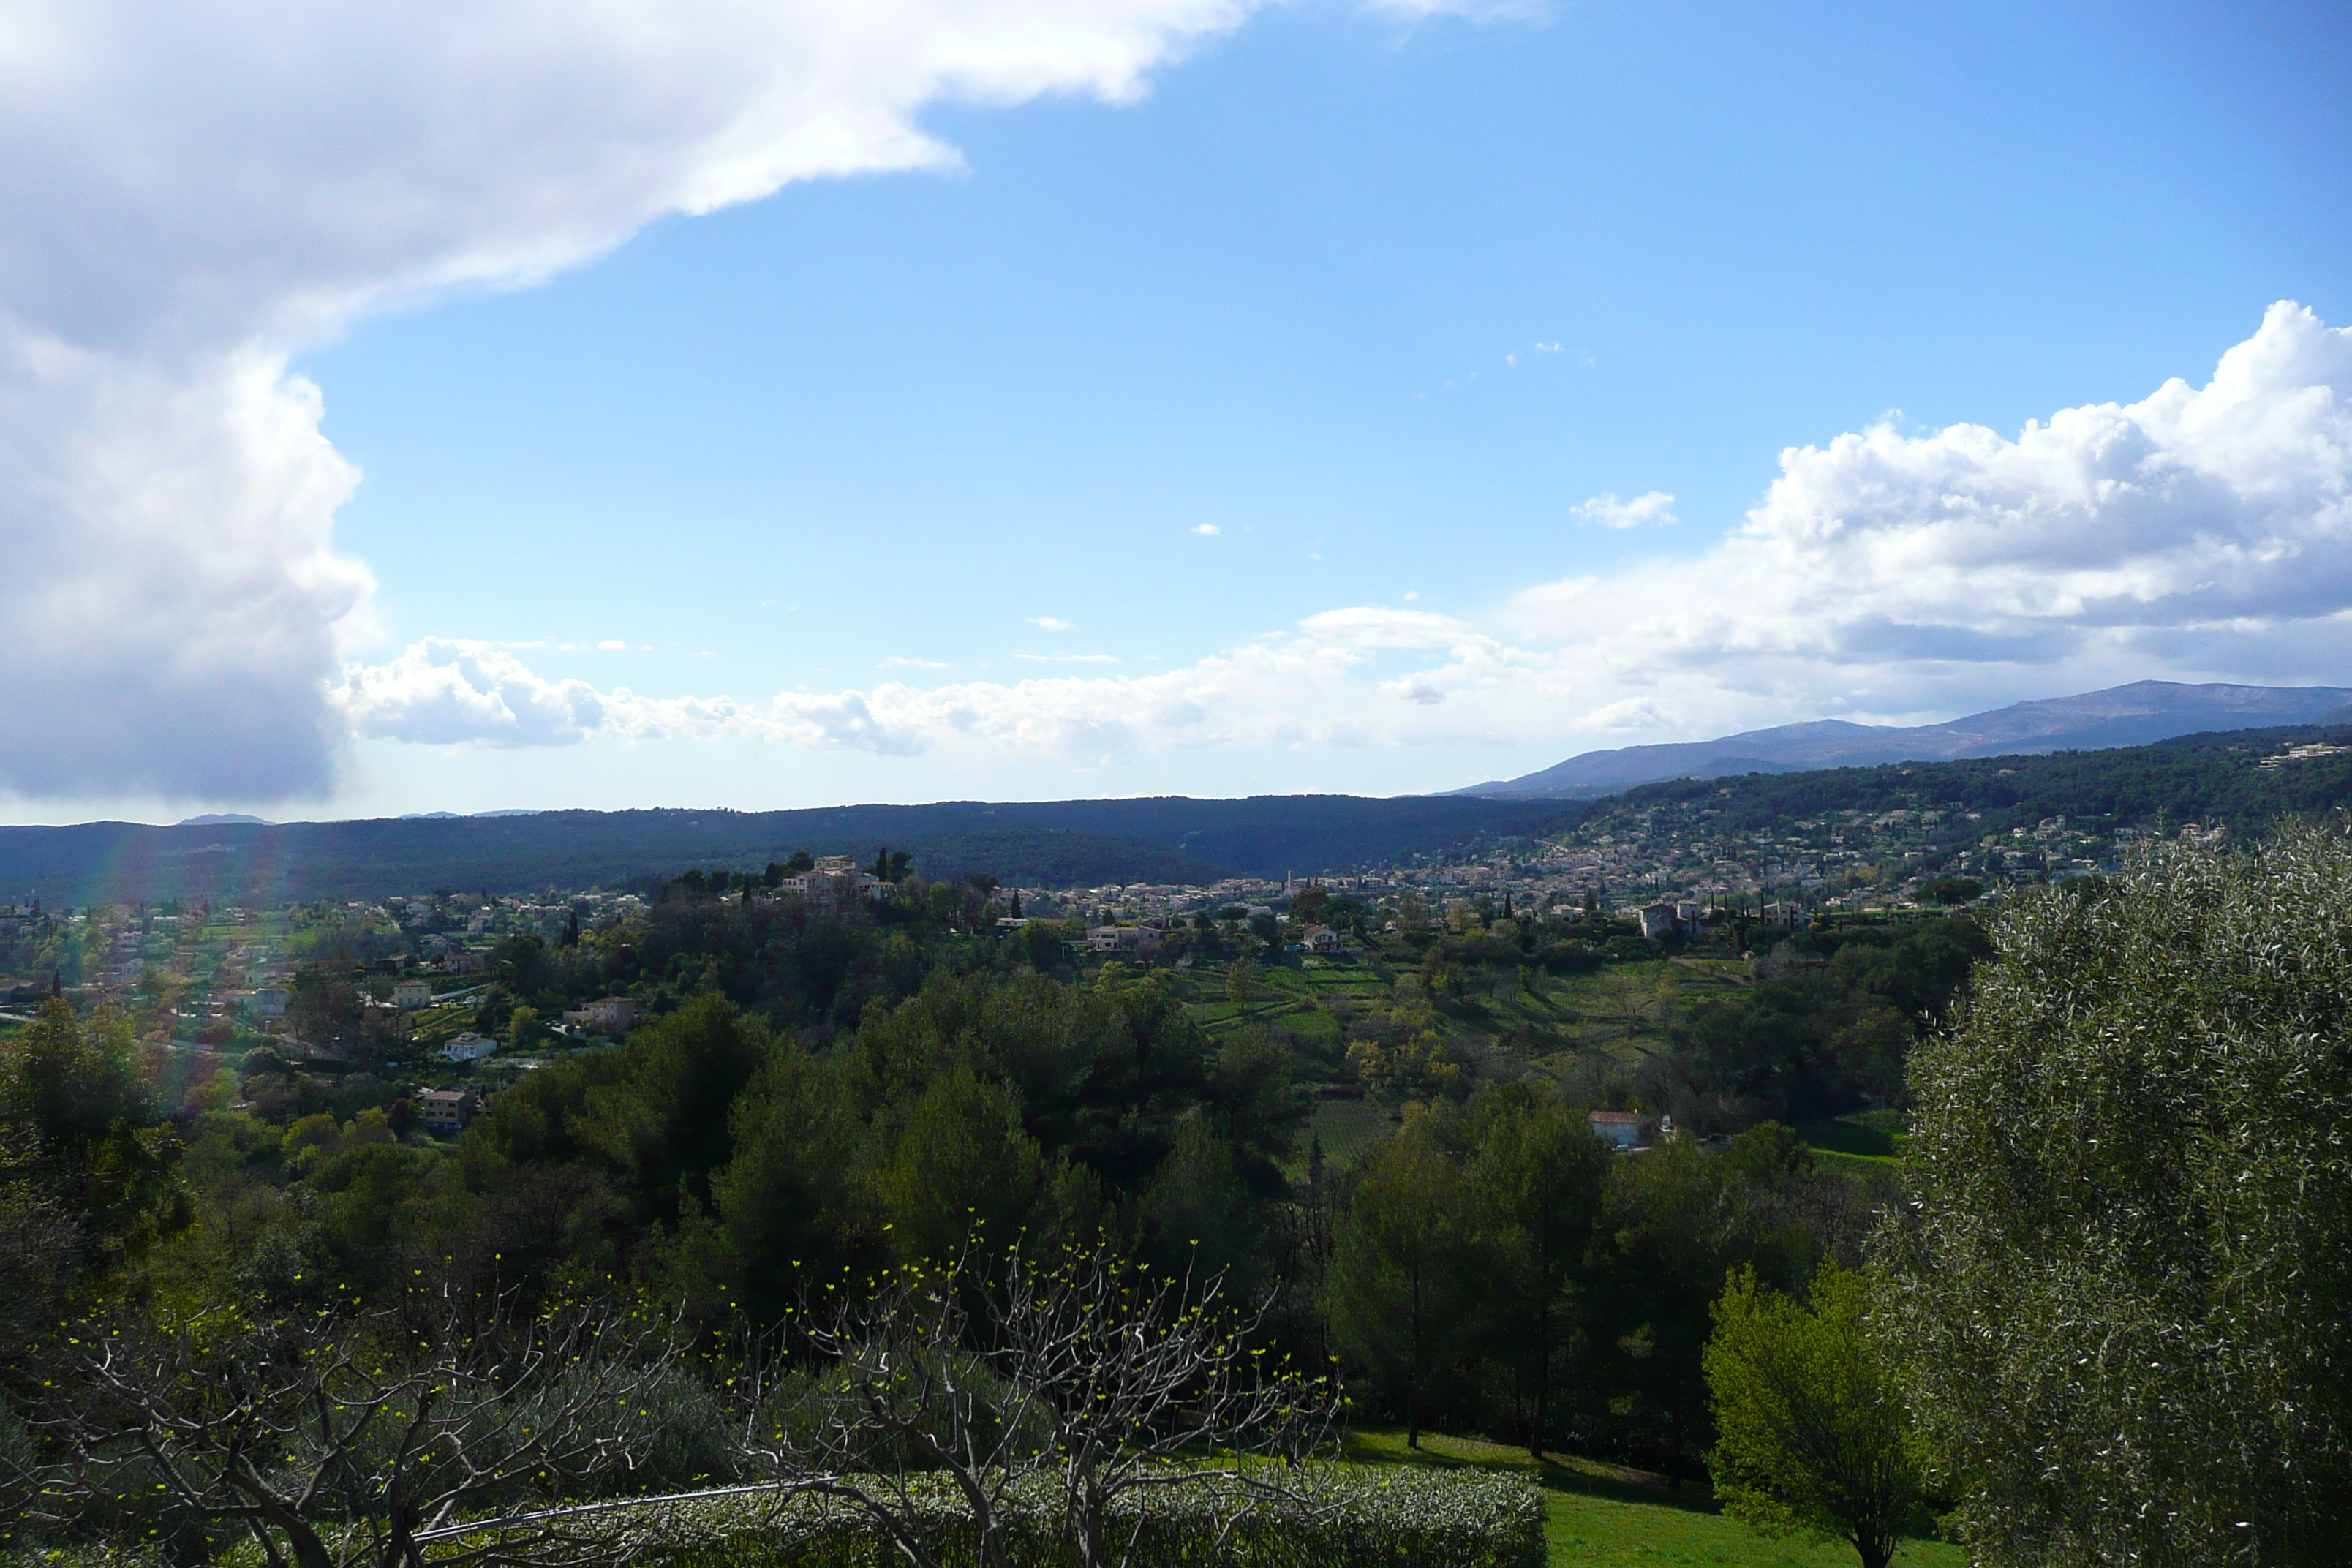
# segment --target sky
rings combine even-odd
[[[512,0],[263,6],[214,0],[0,0],[0,821],[382,816],[417,811],[1442,789],[1533,771],[1575,752],[1827,717],[1907,724],[2142,679],[2352,684],[2352,24],[2327,5],[1597,5],[1561,0],[613,0],[572,9]]]

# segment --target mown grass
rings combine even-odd
[[[1717,1512],[1704,1486],[1686,1484],[1678,1490],[1647,1472],[1573,1458],[1535,1464],[1523,1450],[1476,1439],[1423,1434],[1421,1452],[1407,1449],[1402,1430],[1372,1426],[1350,1433],[1348,1457],[1360,1462],[1473,1467],[1524,1474],[1538,1481],[1546,1493],[1550,1563],[1559,1568],[1848,1568],[1859,1561],[1850,1546],[1800,1538],[1771,1539]],[[1962,1568],[1967,1557],[1956,1544],[1908,1540],[1894,1559],[1896,1568]]]
[[[1792,1130],[1811,1147],[1817,1156],[1825,1157],[1833,1162],[1875,1167],[1892,1166],[1907,1133],[1902,1113],[1889,1110],[1854,1113],[1840,1117],[1798,1123]]]

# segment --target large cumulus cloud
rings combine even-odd
[[[2139,402],[2067,408],[2009,438],[1976,425],[1911,436],[1887,424],[1782,454],[1780,475],[1740,528],[1707,554],[1613,576],[1563,579],[1520,594],[1506,619],[1517,636],[1539,644],[1605,648],[1620,683],[1657,692],[1668,710],[1707,715],[1769,693],[1803,692],[1889,712],[1965,707],[2025,680],[2037,695],[2154,675],[2310,681],[2341,676],[2352,607],[2352,334],[2281,301],[2200,387],[2176,378]]]
[[[0,751],[0,786],[34,794],[122,793],[264,797],[325,788],[349,704],[328,696],[339,631],[364,614],[369,575],[333,549],[332,513],[356,478],[320,437],[317,393],[286,370],[289,356],[368,309],[456,285],[522,282],[607,248],[655,216],[751,199],[799,177],[934,165],[953,157],[914,127],[915,111],[941,97],[1002,102],[1065,90],[1129,97],[1154,65],[1239,17],[1249,0],[612,0],[554,7],[535,0],[326,0],[274,7],[221,0],[14,0],[0,21],[0,602],[11,618],[0,719],[23,742]]]
[[[908,753],[957,745],[1069,751],[1298,744],[1624,743],[1634,739],[1705,734],[1836,713],[1870,720],[1916,720],[2147,678],[2338,683],[2352,662],[2352,333],[2281,302],[2200,387],[2174,379],[2140,402],[2068,408],[2009,437],[1971,424],[1920,434],[1885,425],[1781,454],[1780,474],[1740,527],[1703,552],[1528,587],[1474,623],[1413,609],[1360,606],[1316,614],[1287,631],[1161,674],[793,694],[749,703],[608,695],[606,717],[542,739],[748,735],[806,746]],[[353,670],[367,732],[443,739],[441,699],[407,700],[401,684]],[[523,732],[501,720],[468,738],[501,744]]]

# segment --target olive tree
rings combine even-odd
[[[1896,1294],[1885,1316],[1904,1355],[1912,1407],[1961,1504],[1957,1520],[1978,1559],[1992,1565],[2298,1563],[2338,1561],[2352,1530],[2352,843],[2343,832],[2297,826],[2245,851],[2162,846],[2105,883],[2025,899],[1994,923],[1994,949],[1960,1017],[1911,1058],[1916,1119],[1906,1158],[1916,1202],[1881,1240]]]

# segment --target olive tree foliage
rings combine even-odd
[[[229,1313],[176,1324],[88,1325],[66,1336],[44,1401],[34,1404],[19,1488],[36,1528],[102,1539],[168,1536],[186,1546],[247,1542],[271,1568],[421,1568],[428,1542],[435,1564],[570,1564],[603,1561],[612,1540],[575,1533],[559,1514],[464,1531],[459,1521],[569,1497],[627,1489],[640,1463],[657,1451],[683,1342],[668,1318],[620,1306],[592,1305],[534,1312],[422,1293],[393,1308],[335,1307],[248,1323]]]
[[[1867,1327],[1871,1290],[1868,1276],[1829,1264],[1813,1278],[1809,1305],[1760,1285],[1752,1268],[1736,1270],[1714,1309],[1715,1331],[1704,1355],[1717,1437],[1707,1459],[1716,1494],[1731,1516],[1770,1533],[1803,1532],[1853,1545],[1864,1568],[1885,1568],[1906,1528],[1924,1522],[1901,1395]]]
[[[2298,1563],[2338,1561],[2352,1530],[2352,839],[2304,826],[2240,853],[2164,846],[2102,886],[2030,898],[2000,919],[1966,1015],[1911,1058],[1915,1123],[1906,1155],[1916,1204],[1881,1239],[1895,1292],[1885,1317],[1906,1360],[1912,1406],[1961,1506],[1957,1520],[1978,1560],[1991,1565]]]
[[[745,1454],[784,1490],[844,1500],[871,1521],[911,1568],[933,1568],[969,1549],[984,1566],[1008,1561],[1007,1524],[1041,1484],[1051,1488],[1066,1546],[1085,1568],[1123,1563],[1129,1554],[1114,1519],[1140,1520],[1143,1495],[1177,1490],[1226,1500],[1233,1521],[1266,1498],[1312,1503],[1309,1472],[1297,1466],[1334,1436],[1340,1399],[1328,1376],[1302,1373],[1255,1342],[1262,1314],[1234,1310],[1223,1298],[1223,1278],[1157,1271],[1107,1247],[1064,1244],[992,1255],[971,1247],[942,1265],[911,1263],[885,1271],[853,1299],[838,1289],[794,1311],[784,1331],[803,1347],[795,1366],[754,1356],[741,1384]],[[962,1504],[952,1512],[935,1506],[943,1486]]]

